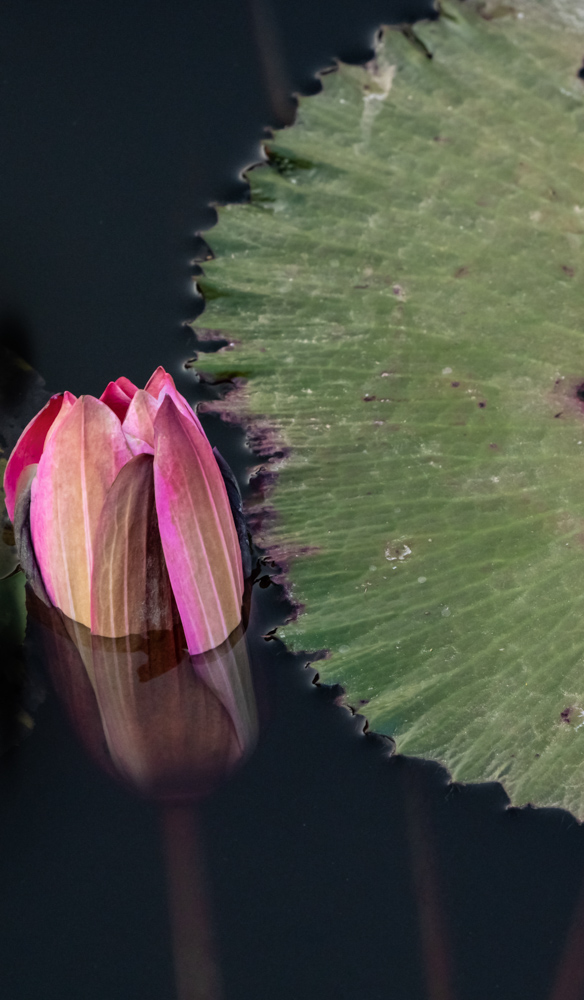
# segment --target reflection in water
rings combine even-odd
[[[584,995],[584,883],[575,902],[571,921],[566,934],[562,953],[549,996],[549,1000],[580,1000]]]
[[[452,951],[450,942],[448,912],[445,907],[441,882],[442,872],[430,813],[419,776],[414,772],[404,781],[402,790],[406,833],[410,855],[411,873],[418,918],[421,954],[428,1000],[455,1000]]]
[[[178,1000],[219,1000],[223,992],[216,955],[216,948],[206,875],[207,867],[202,845],[203,840],[196,812],[183,806],[167,804],[161,814],[167,876],[167,886],[171,925]]]
[[[110,774],[117,777],[144,796],[155,799],[161,805],[178,994],[180,1000],[216,1000],[220,995],[219,976],[216,964],[196,816],[193,804],[210,793],[230,775],[256,744],[258,724],[254,690],[243,630],[241,624],[219,648],[193,656],[188,653],[180,621],[171,629],[113,638],[93,635],[87,627],[66,617],[59,609],[51,607],[29,590],[28,611],[37,628],[54,683],[80,738],[94,759]]]
[[[29,613],[39,625],[51,675],[82,742],[103,768],[121,778],[141,794],[163,802],[196,801],[208,794],[227,777],[253,746],[257,735],[257,718],[252,681],[244,637],[240,626],[219,648],[194,656],[188,655],[180,622],[173,629],[117,638],[96,636],[85,626],[72,621],[56,608],[48,607],[31,592],[28,596]]]

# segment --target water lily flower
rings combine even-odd
[[[219,462],[198,419],[168,373],[158,367],[142,391],[124,376],[109,384],[99,399],[86,394],[77,398],[69,392],[54,396],[23,431],[8,461],[4,479],[7,509],[14,526],[20,562],[37,596],[95,635],[112,638],[174,630],[178,613],[189,653],[196,656],[220,646],[240,624],[244,577],[238,529]]]

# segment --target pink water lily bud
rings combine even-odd
[[[219,647],[240,624],[244,583],[240,537],[220,467],[198,418],[167,372],[158,368],[142,391],[123,376],[108,385],[100,399],[87,395],[77,398],[69,393],[53,397],[25,429],[7,462],[4,483],[8,513],[13,521],[22,565],[37,596],[98,636],[118,638],[155,629],[169,629],[176,614],[180,617],[189,654],[197,655]]]

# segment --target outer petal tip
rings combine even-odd
[[[154,455],[154,432],[153,425],[158,407],[157,400],[144,390],[137,390],[129,406],[125,417],[122,426],[126,439],[131,450],[134,455],[146,452]]]
[[[172,378],[165,370],[162,366],[158,366],[146,384],[145,389],[150,395],[157,399],[163,386],[170,380],[174,386]]]
[[[59,414],[66,397],[74,399],[70,393],[53,395],[45,406],[27,425],[17,442],[11,454],[6,467],[4,478],[4,488],[6,496],[6,505],[10,519],[14,521],[14,511],[17,499],[18,485],[22,473],[27,466],[37,464],[41,458],[48,432]]]

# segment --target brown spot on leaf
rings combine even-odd
[[[459,387],[460,383],[457,381],[453,381],[452,383],[451,381],[451,386],[454,387]]]
[[[567,265],[562,265],[562,271],[569,277],[574,277],[575,273],[575,272],[574,268]]]
[[[228,332],[221,329],[208,328],[200,326],[197,326],[192,328],[198,341],[203,342],[213,342],[226,340],[228,341],[232,341],[232,339]]]
[[[515,8],[503,3],[490,2],[487,1],[479,6],[478,11],[479,14],[484,20],[489,21],[504,17],[511,15],[516,15]]]
[[[570,724],[571,719],[571,715],[573,712],[573,706],[567,706],[560,714],[560,718],[561,722],[565,723]]]
[[[458,278],[463,277],[469,274],[470,269],[468,265],[462,265],[455,271],[453,277]]]
[[[478,404],[477,404],[479,408],[485,408],[487,404],[486,405],[486,401],[479,401]]]

